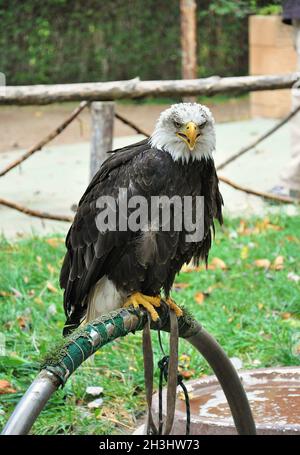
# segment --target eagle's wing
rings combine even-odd
[[[160,186],[168,186],[168,167],[165,162],[167,155],[166,153],[158,155],[153,152],[147,140],[119,150],[105,161],[81,198],[75,218],[66,238],[67,252],[64,259],[60,277],[60,284],[64,291],[64,309],[68,319],[66,325],[77,327],[86,312],[86,304],[85,299],[92,287],[101,277],[107,273],[107,266],[120,258],[123,251],[138,234],[128,230],[124,232],[114,231],[100,232],[96,225],[96,217],[100,210],[96,205],[99,197],[108,195],[117,200],[120,188],[128,188],[128,198],[132,195],[130,182],[133,181],[135,190],[140,194],[159,193],[164,190]],[[138,160],[134,158],[141,154]],[[127,264],[132,267],[136,264]],[[132,279],[138,279],[133,275]]]

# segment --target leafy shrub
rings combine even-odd
[[[181,78],[180,21],[179,0],[116,0],[109,2],[94,0],[46,0],[42,3],[38,0],[0,0],[0,19],[1,23],[0,46],[0,71],[6,74],[8,84],[66,83],[77,82],[128,79],[138,76],[143,79],[166,79]],[[204,77],[214,74],[226,76],[247,74],[248,66],[247,17],[263,7],[278,8],[279,1],[271,3],[261,0],[242,0],[238,2],[231,0],[199,0],[197,12],[198,26],[198,77]]]

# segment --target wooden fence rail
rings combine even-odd
[[[18,159],[8,165],[4,170],[0,171],[0,177],[5,175],[36,152],[65,129],[92,100],[101,100],[105,101],[126,98],[135,98],[149,96],[212,95],[219,93],[229,93],[262,90],[272,90],[282,88],[291,88],[300,78],[300,73],[292,73],[287,75],[253,76],[225,78],[213,77],[205,79],[169,81],[141,81],[137,78],[129,81],[117,81],[113,82],[36,86],[5,87],[5,94],[0,93],[0,104],[13,104],[17,105],[38,104],[49,104],[55,102],[82,100],[81,104],[71,113],[65,121]],[[112,141],[112,126],[114,116],[141,134],[149,137],[149,133],[143,130],[132,122],[114,111],[112,106],[108,126],[112,125],[107,134],[106,142],[99,143],[99,134],[94,134],[105,125],[106,117],[105,110],[101,110],[101,116],[99,109],[102,103],[92,103],[94,107],[98,106],[98,116],[92,116],[93,134],[92,147],[91,151],[97,159],[91,162],[91,175],[99,166],[98,160],[103,161],[106,151],[112,148],[107,143]],[[6,199],[0,197],[0,205],[14,209],[30,216],[53,220],[71,222],[73,216],[59,215],[34,210]],[[219,180],[238,190],[274,201],[285,203],[294,203],[294,199],[274,195],[253,190],[239,185],[223,176],[219,176]],[[252,148],[275,131],[299,111],[299,108],[292,112],[276,126],[252,143],[235,154],[219,166],[219,170]]]
[[[230,77],[222,78],[218,76],[214,76],[205,79],[183,80],[147,81],[142,81],[138,78],[126,81],[86,83],[48,85],[16,86],[7,86],[0,96],[0,105],[38,105],[69,101],[109,101],[128,98],[129,99],[147,97],[163,97],[196,96],[203,95],[210,96],[222,93],[242,93],[250,91],[273,90],[277,89],[290,88],[300,79],[300,72],[291,74]]]

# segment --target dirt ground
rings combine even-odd
[[[29,148],[46,135],[63,121],[75,107],[79,103],[66,103],[46,106],[27,106],[23,107],[13,106],[6,106],[0,107],[0,152]],[[117,103],[116,107],[116,111],[125,116],[132,121],[145,130],[151,132],[158,117],[161,111],[165,109],[169,105],[159,104],[127,104]],[[213,103],[215,102],[206,103],[211,109],[217,122],[237,121],[248,119],[250,115],[249,102],[247,98],[238,98],[236,99],[231,99],[225,102]],[[90,141],[90,117],[89,110],[85,109],[66,129],[63,133],[56,138],[52,143],[54,145],[69,144],[73,144]],[[126,136],[134,134],[133,130],[116,119],[115,124],[114,135],[117,137]]]

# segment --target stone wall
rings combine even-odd
[[[251,75],[288,73],[296,71],[297,65],[297,58],[293,43],[293,27],[281,23],[281,16],[250,16],[249,21],[249,72]],[[272,91],[252,92],[250,96],[251,106],[251,113],[253,117],[262,117],[279,118],[287,115],[291,108],[291,99],[290,90],[278,90]]]

